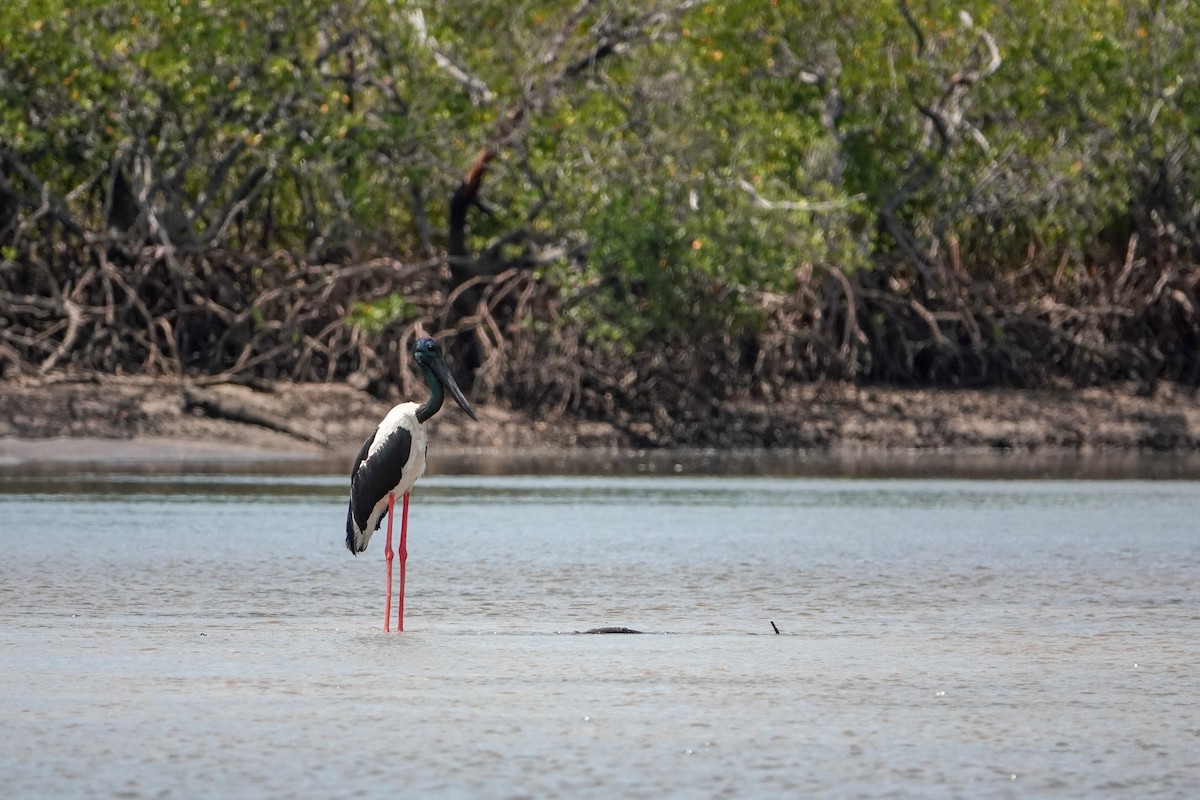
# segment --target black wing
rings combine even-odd
[[[346,526],[346,546],[353,553],[360,552],[354,547],[355,533],[353,524],[354,500],[354,487],[360,467],[367,455],[377,432],[375,430],[365,441],[357,455],[351,473],[351,498],[348,506]]]
[[[347,547],[353,554],[365,550],[371,534],[378,528],[383,516],[379,515],[371,529],[367,529],[372,511],[399,483],[411,452],[412,436],[406,428],[397,427],[387,435],[378,448],[368,458],[368,453],[379,434],[378,430],[366,440],[357,457],[351,476],[351,494],[348,508],[346,541]]]

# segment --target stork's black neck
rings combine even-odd
[[[422,370],[431,392],[430,398],[424,403],[418,406],[416,414],[418,422],[424,423],[441,409],[444,399],[444,389],[441,381],[430,367],[422,364]]]

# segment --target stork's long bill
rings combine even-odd
[[[449,391],[456,402],[471,419],[477,421],[477,417],[454,378],[444,360],[439,355],[430,365],[437,377]]]

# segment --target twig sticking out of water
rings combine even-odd
[[[770,622],[775,634],[780,634],[781,632],[773,621]]]

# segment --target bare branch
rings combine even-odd
[[[913,33],[916,43],[918,56],[923,55],[926,47],[926,42],[923,34],[909,7],[907,0],[896,0],[901,14]]]
[[[865,199],[866,195],[860,193],[841,200],[809,202],[795,201],[770,201],[757,192],[751,183],[744,179],[738,179],[737,183],[743,190],[747,192],[758,207],[770,210],[775,210],[809,212],[826,212],[840,210]]]
[[[438,67],[455,80],[463,85],[471,95],[472,101],[478,104],[494,102],[496,95],[483,80],[472,74],[464,67],[457,63],[442,51],[436,40],[429,34],[422,10],[414,7],[406,16],[417,35],[418,43],[429,51]]]
[[[6,163],[27,183],[35,190],[41,199],[42,205],[37,212],[39,215],[50,214],[73,234],[82,235],[83,229],[73,218],[64,201],[55,194],[20,158],[15,151],[3,142],[0,142],[0,163]],[[13,195],[20,197],[14,188],[10,190]],[[11,185],[6,182],[5,189],[9,190]]]

